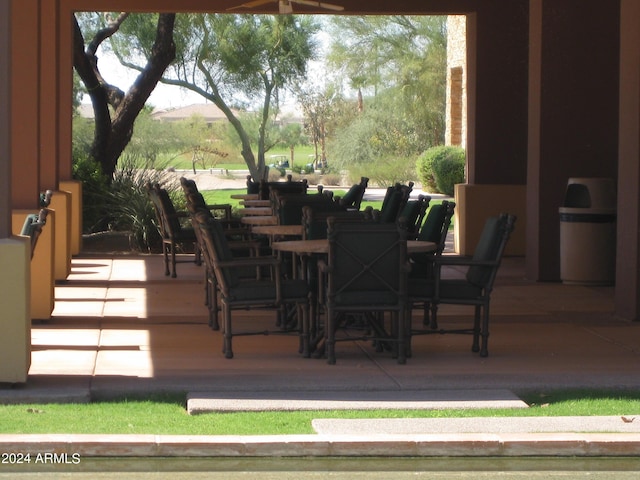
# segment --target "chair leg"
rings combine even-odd
[[[411,358],[412,354],[412,349],[411,345],[412,341],[412,314],[413,310],[411,305],[405,310],[405,333],[404,335],[406,358]]]
[[[432,302],[430,306],[431,313],[431,317],[430,324],[431,329],[435,330],[438,328],[437,313],[438,307],[437,303]]]
[[[481,334],[482,340],[480,354],[481,357],[488,357],[488,349],[489,327],[489,305],[488,303],[483,307],[482,318]]]
[[[165,270],[165,275],[168,276],[170,275],[169,264],[169,248],[168,244],[163,242],[162,248],[163,252],[163,258]]]
[[[213,283],[210,288],[209,316],[209,325],[212,330],[216,331],[220,330],[219,319],[219,307],[217,287],[216,288],[215,283]]]
[[[336,321],[335,314],[330,306],[327,307],[326,315],[325,330],[326,330],[325,345],[327,360],[328,364],[333,365],[336,363],[335,348],[335,335]]]
[[[301,330],[301,346],[302,354],[304,358],[310,358],[310,308],[311,300],[307,303],[301,305],[299,309],[302,313]]]
[[[430,317],[429,313],[430,307],[430,303],[428,302],[424,302],[423,307],[423,325],[427,326],[428,325],[430,324]]]
[[[201,266],[202,264],[202,260],[201,251],[200,247],[198,243],[195,243],[194,245],[195,257],[194,261],[197,266]]]
[[[177,277],[176,266],[176,249],[175,244],[172,240],[170,249],[171,259],[171,264],[172,270],[171,275],[172,279]]]
[[[406,312],[404,308],[399,311],[394,313],[397,320],[397,344],[398,356],[397,358],[398,364],[406,364],[407,353],[406,340],[405,342],[406,326],[405,324],[406,320]]]
[[[476,305],[475,308],[474,318],[473,333],[473,337],[472,352],[479,352],[480,350],[479,341],[481,332],[480,323],[481,309],[480,305]]]
[[[229,359],[233,359],[232,340],[231,315],[231,308],[227,305],[223,305],[224,317],[223,345],[223,353],[225,354],[225,358]]]

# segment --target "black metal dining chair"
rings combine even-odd
[[[281,264],[277,258],[272,256],[242,257],[234,256],[226,238],[223,226],[214,218],[201,211],[195,214],[199,222],[206,251],[205,261],[210,262],[209,268],[214,272],[219,292],[222,315],[223,352],[226,358],[232,359],[234,355],[232,341],[234,336],[281,334],[294,334],[300,337],[299,350],[305,357],[309,357],[309,309],[311,292],[308,283],[304,280],[283,279]],[[270,309],[281,312],[288,305],[295,305],[300,316],[295,329],[290,329],[282,322],[282,328],[275,329],[269,328],[257,330],[236,329],[237,320],[232,315],[233,310],[260,309]],[[252,269],[256,274],[252,279],[242,275]],[[218,314],[210,306],[210,315]],[[264,268],[270,269],[267,275],[262,274]]]
[[[360,182],[352,185],[348,191],[342,197],[336,196],[335,201],[341,205],[344,208],[348,210],[360,210],[362,201],[369,181],[369,177],[361,177]]]
[[[419,278],[428,279],[433,277],[433,267],[434,259],[442,254],[445,248],[451,222],[455,208],[455,202],[444,200],[439,204],[435,204],[430,207],[423,224],[418,233],[417,240],[421,241],[434,242],[437,246],[435,250],[431,252],[410,253],[411,270],[410,279]],[[430,322],[430,304],[427,300],[423,305],[423,324],[427,326]]]
[[[390,345],[399,363],[405,363],[405,316],[407,312],[407,277],[409,269],[407,259],[406,228],[402,224],[362,222],[357,223],[335,222],[329,217],[327,235],[329,246],[327,261],[319,263],[320,283],[319,300],[324,303],[325,353],[329,364],[336,364],[335,346],[337,341],[369,339],[379,345]],[[363,314],[369,327],[354,336],[350,335],[338,338],[337,331],[348,314]],[[390,327],[385,327],[383,313],[390,313]]]
[[[431,328],[411,329],[406,333],[409,338],[418,335],[441,333],[469,334],[473,335],[472,352],[478,352],[483,357],[488,356],[488,346],[490,311],[490,301],[494,283],[507,242],[514,227],[516,216],[508,214],[488,218],[475,249],[473,257],[453,256],[443,255],[434,258],[433,278],[411,279],[409,290],[409,305],[428,303],[431,305]],[[475,307],[473,323],[470,328],[456,329],[438,329],[437,311],[440,304],[470,305]],[[466,268],[466,275],[462,278],[445,278],[444,268],[452,266]],[[411,339],[407,342],[410,348]]]
[[[197,240],[195,232],[192,226],[183,223],[183,219],[189,223],[189,214],[185,211],[177,211],[172,200],[167,191],[158,184],[147,184],[147,194],[154,208],[158,224],[158,228],[161,235],[165,275],[170,275],[174,278],[177,277],[176,268],[177,259],[176,254],[179,247],[188,246],[189,250],[193,251],[195,256],[194,262],[199,265],[201,264],[201,257],[200,250],[197,246]]]
[[[407,229],[407,238],[412,240],[417,239],[420,229],[430,203],[431,197],[427,195],[420,194],[415,200],[408,200],[401,212],[398,215],[404,219]]]

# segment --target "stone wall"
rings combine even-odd
[[[466,97],[467,87],[466,40],[466,15],[453,15],[447,17],[447,74],[446,107],[446,121],[445,144],[460,146],[466,149],[467,127],[467,108]]]

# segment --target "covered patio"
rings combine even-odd
[[[497,211],[517,209],[519,217],[513,264],[502,271],[502,286],[496,291],[490,357],[482,360],[467,352],[466,337],[428,336],[417,339],[414,357],[404,368],[355,348],[353,357],[341,352],[335,369],[320,361],[299,359],[279,338],[239,340],[237,358],[228,363],[219,355],[218,336],[206,331],[198,271],[193,271],[193,280],[169,285],[169,279],[155,277],[151,258],[134,265],[105,257],[96,266],[81,254],[81,186],[72,179],[71,132],[71,13],[88,8],[82,0],[24,1],[0,0],[0,306],[0,327],[0,382],[23,384],[27,390],[53,384],[62,377],[47,367],[57,365],[65,380],[95,393],[113,381],[122,388],[176,386],[193,381],[233,388],[246,384],[325,385],[329,388],[359,377],[369,384],[370,377],[361,374],[370,368],[385,386],[397,388],[426,388],[442,382],[500,382],[514,386],[551,382],[559,387],[573,384],[632,385],[638,341],[636,321],[640,316],[640,72],[640,5],[634,0],[513,0],[408,0],[391,4],[344,0],[345,14],[464,14],[467,19],[468,100],[467,137],[468,183],[460,188],[458,224],[467,226]],[[617,182],[616,287],[572,287],[559,284],[559,213],[568,177],[609,177]],[[38,261],[29,262],[27,242],[15,235],[26,214],[37,211],[39,192],[53,190],[51,218]],[[169,0],[103,0],[90,5],[95,10],[176,11],[176,3]],[[223,11],[240,2],[191,0],[180,2],[182,11]],[[144,316],[132,291],[159,300],[145,303]],[[163,304],[162,288],[186,289]],[[82,315],[71,315],[66,308],[82,304]],[[65,290],[77,284],[89,297]],[[247,361],[273,357],[274,364]],[[133,291],[123,272],[135,278]],[[275,350],[263,356],[265,346]],[[193,305],[180,304],[191,297]]]

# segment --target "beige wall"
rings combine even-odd
[[[460,15],[452,15],[447,17],[447,78],[446,101],[446,121],[445,144],[460,146],[466,149],[467,143],[467,65],[466,16]]]

